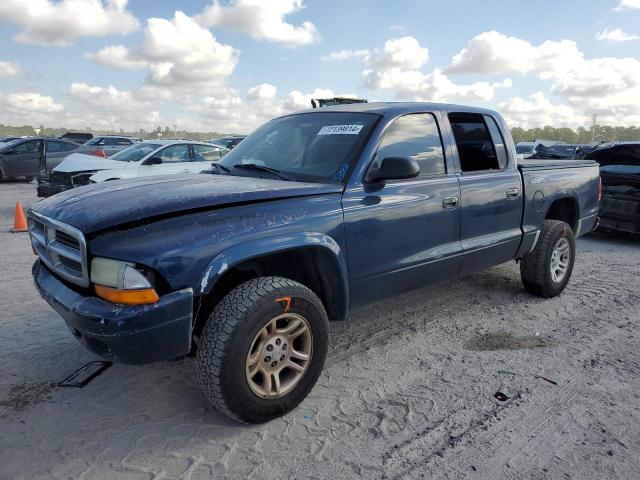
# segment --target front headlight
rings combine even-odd
[[[137,270],[133,263],[98,257],[94,257],[91,262],[91,282],[93,283],[96,294],[100,297],[115,303],[130,304],[142,304],[155,303],[159,301],[159,297],[151,284],[144,274]]]

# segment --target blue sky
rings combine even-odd
[[[468,1],[464,2],[408,1],[381,2],[365,1],[257,0],[160,2],[149,0],[74,0],[86,10],[73,9],[69,0],[3,0],[0,10],[0,119],[1,123],[125,129],[172,125],[195,130],[248,131],[274,115],[305,107],[313,94],[355,94],[369,99],[439,101],[487,105],[501,110],[513,126],[576,126],[589,124],[594,113],[601,124],[640,124],[640,0],[559,1]]]

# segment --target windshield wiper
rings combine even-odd
[[[237,164],[233,166],[234,168],[252,170],[270,173],[274,175],[283,180],[291,181],[295,181],[293,178],[283,173],[276,169],[262,165],[251,163],[247,163],[245,164]]]

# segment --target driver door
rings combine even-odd
[[[366,303],[422,286],[435,281],[452,278],[459,274],[462,255],[460,228],[461,211],[459,202],[460,192],[459,181],[453,170],[448,167],[436,117],[430,113],[417,113],[402,116],[393,121],[386,130],[373,159],[374,166],[387,157],[397,156],[416,159],[420,167],[420,174],[416,178],[355,185],[348,188],[343,197],[344,216],[347,240],[347,252],[351,289],[352,304]]]
[[[11,153],[5,155],[5,174],[7,177],[26,176],[33,176],[38,175],[40,158],[42,154],[42,140],[28,140],[17,145],[12,149]]]
[[[177,144],[168,146],[154,154],[152,158],[161,160],[159,164],[149,164],[147,159],[140,167],[140,176],[148,176],[187,173],[193,173],[193,164],[190,152],[190,144]]]

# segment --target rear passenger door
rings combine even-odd
[[[461,240],[464,251],[461,274],[471,273],[513,259],[520,245],[522,212],[523,206],[521,176],[512,158],[508,156],[505,140],[494,118],[488,115],[472,113],[450,113],[448,117],[457,148],[460,170],[459,176],[461,193],[462,216],[461,227]]]
[[[392,121],[381,138],[370,168],[375,168],[385,157],[398,156],[414,158],[420,166],[420,175],[416,178],[350,186],[343,196],[343,204],[347,242],[348,265],[351,284],[351,299],[354,304],[370,301],[421,286],[427,283],[457,276],[461,262],[459,190],[458,179],[452,169],[448,170],[439,128],[435,117],[431,112],[402,115]]]

